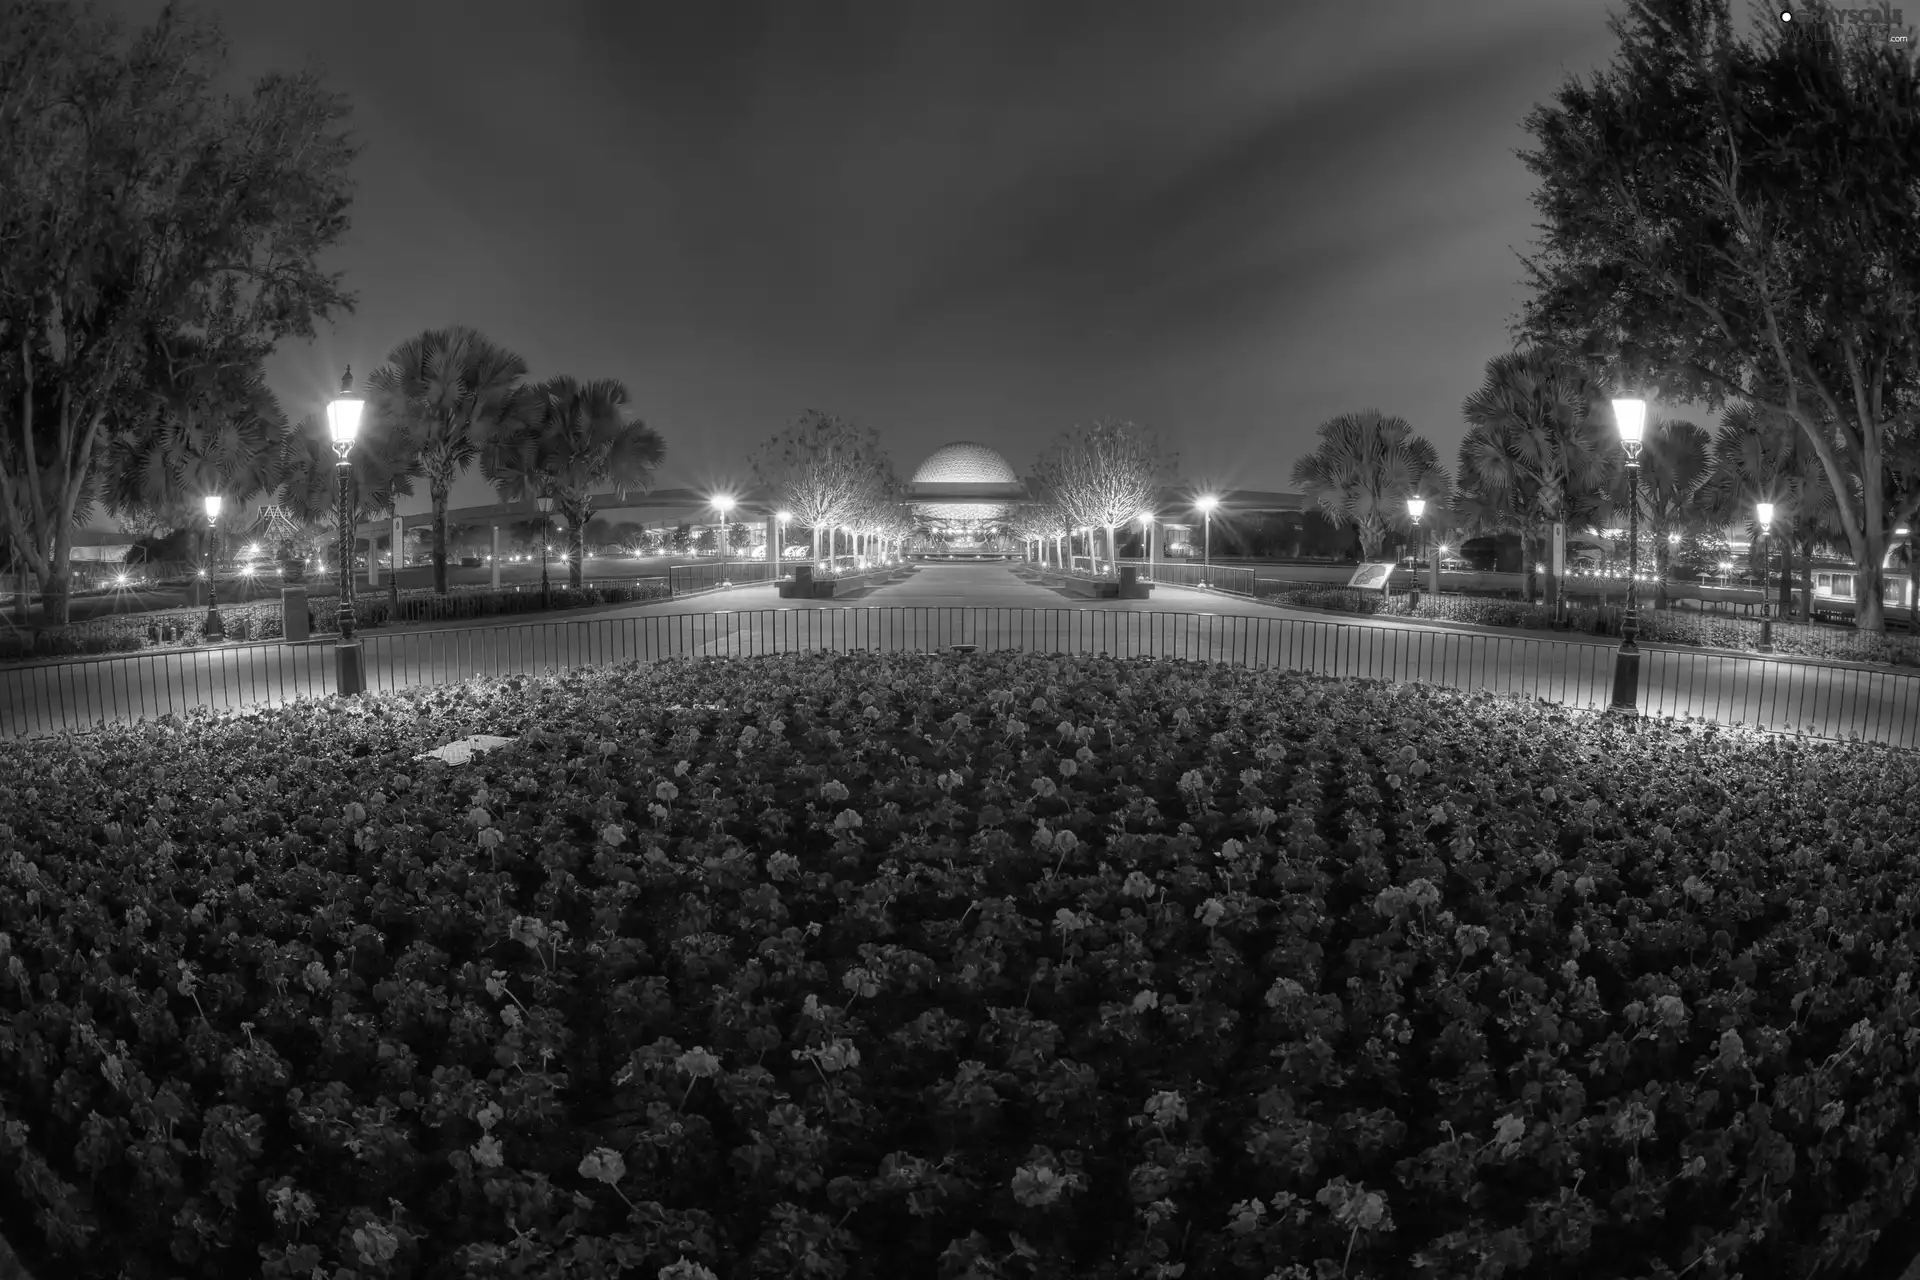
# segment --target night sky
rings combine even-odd
[[[361,377],[399,340],[425,327],[467,322],[525,356],[535,376],[619,377],[669,446],[660,486],[744,483],[750,449],[810,406],[880,428],[902,477],[934,446],[963,437],[996,446],[1022,471],[1056,429],[1103,415],[1157,425],[1196,484],[1280,489],[1321,420],[1368,406],[1407,417],[1450,461],[1462,432],[1458,406],[1500,350],[1521,299],[1516,255],[1533,237],[1520,121],[1571,73],[1589,75],[1613,50],[1599,0],[1143,2],[577,2],[573,0],[228,0],[216,4],[241,71],[318,65],[354,101],[362,154],[352,229],[334,256],[360,306],[314,342],[283,346],[269,372],[290,417],[323,404],[348,360]],[[476,471],[455,488],[455,505],[493,500]],[[121,0],[115,10],[147,19],[159,2]]]

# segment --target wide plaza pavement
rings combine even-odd
[[[782,600],[771,584],[744,586],[635,605],[604,606],[533,618],[501,617],[384,628],[363,633],[369,689],[376,692],[468,678],[670,657],[739,656],[813,650],[946,650],[955,645],[1186,659],[1435,684],[1527,696],[1573,707],[1600,708],[1611,700],[1616,641],[1580,635],[1502,632],[1412,620],[1346,617],[1161,583],[1147,600],[1089,600],[1030,580],[1003,563],[925,563],[906,580],[869,590],[850,600]],[[324,639],[301,644],[238,644],[0,670],[0,734],[40,733],[206,707],[233,709],[334,692],[334,643]],[[1639,704],[1643,712],[1920,747],[1920,678],[1833,664],[1642,645]]]

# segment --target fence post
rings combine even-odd
[[[1631,629],[1615,653],[1613,694],[1609,711],[1629,715],[1638,715],[1637,697],[1638,675],[1640,656]]]
[[[306,589],[304,585],[282,587],[283,621],[283,639],[288,642],[306,642],[309,638],[309,614]]]

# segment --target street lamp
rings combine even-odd
[[[550,514],[553,506],[553,499],[548,494],[540,494],[535,498],[536,506],[542,516],[542,610],[550,608],[550,587],[548,561],[549,557],[549,547],[548,530]]]
[[[1196,500],[1196,505],[1203,513],[1204,519],[1203,544],[1203,588],[1210,587],[1210,531],[1211,513],[1218,504],[1218,497],[1211,495],[1204,495]]]
[[[1616,656],[1612,709],[1625,712],[1637,712],[1637,683],[1639,655],[1636,642],[1638,627],[1637,604],[1637,546],[1638,468],[1646,415],[1646,401],[1635,397],[1620,397],[1612,400],[1629,474],[1629,513],[1630,571],[1622,633],[1623,639]]]
[[[351,472],[349,456],[362,420],[364,400],[352,395],[350,365],[344,371],[339,395],[327,404],[327,415],[332,446],[337,456],[336,472],[339,539],[339,593],[338,612],[339,640],[336,646],[336,685],[340,695],[356,695],[364,690],[364,654],[361,644],[354,639],[354,615],[352,589],[354,534],[351,509]]]
[[[720,533],[720,541],[723,561],[722,586],[730,586],[730,581],[727,577],[727,567],[730,560],[730,542],[728,522],[728,514],[735,504],[735,499],[726,495],[718,495],[711,499],[711,505],[719,512],[721,520]]]
[[[1772,615],[1769,585],[1770,571],[1770,527],[1774,514],[1774,503],[1761,501],[1756,503],[1756,513],[1761,530],[1760,548],[1761,552],[1760,585],[1762,597],[1762,622],[1759,651],[1765,653],[1772,652]]]
[[[1148,578],[1152,578],[1156,565],[1154,530],[1155,518],[1151,512],[1140,512],[1137,517],[1141,528],[1148,569]]]
[[[217,580],[212,572],[215,527],[222,505],[222,497],[218,494],[209,494],[203,499],[208,526],[204,573],[208,580],[208,612],[203,624],[203,633],[208,640],[216,641],[224,639],[224,622],[217,608]]]
[[[1426,504],[1425,499],[1417,495],[1407,498],[1407,507],[1413,530],[1413,541],[1412,554],[1413,566],[1417,572],[1421,540],[1420,523]],[[1410,592],[1410,605],[1417,609],[1419,602],[1419,593],[1417,576]]]
[[[777,539],[778,545],[772,558],[776,566],[782,563],[784,559],[785,535],[785,528],[792,518],[791,512],[784,510],[776,511],[777,533]],[[774,572],[778,577],[778,567]]]

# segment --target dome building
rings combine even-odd
[[[908,490],[915,515],[927,524],[977,526],[1006,520],[1010,504],[1024,498],[1023,486],[1013,468],[998,451],[976,442],[958,441],[941,446],[923,460],[909,481]]]

